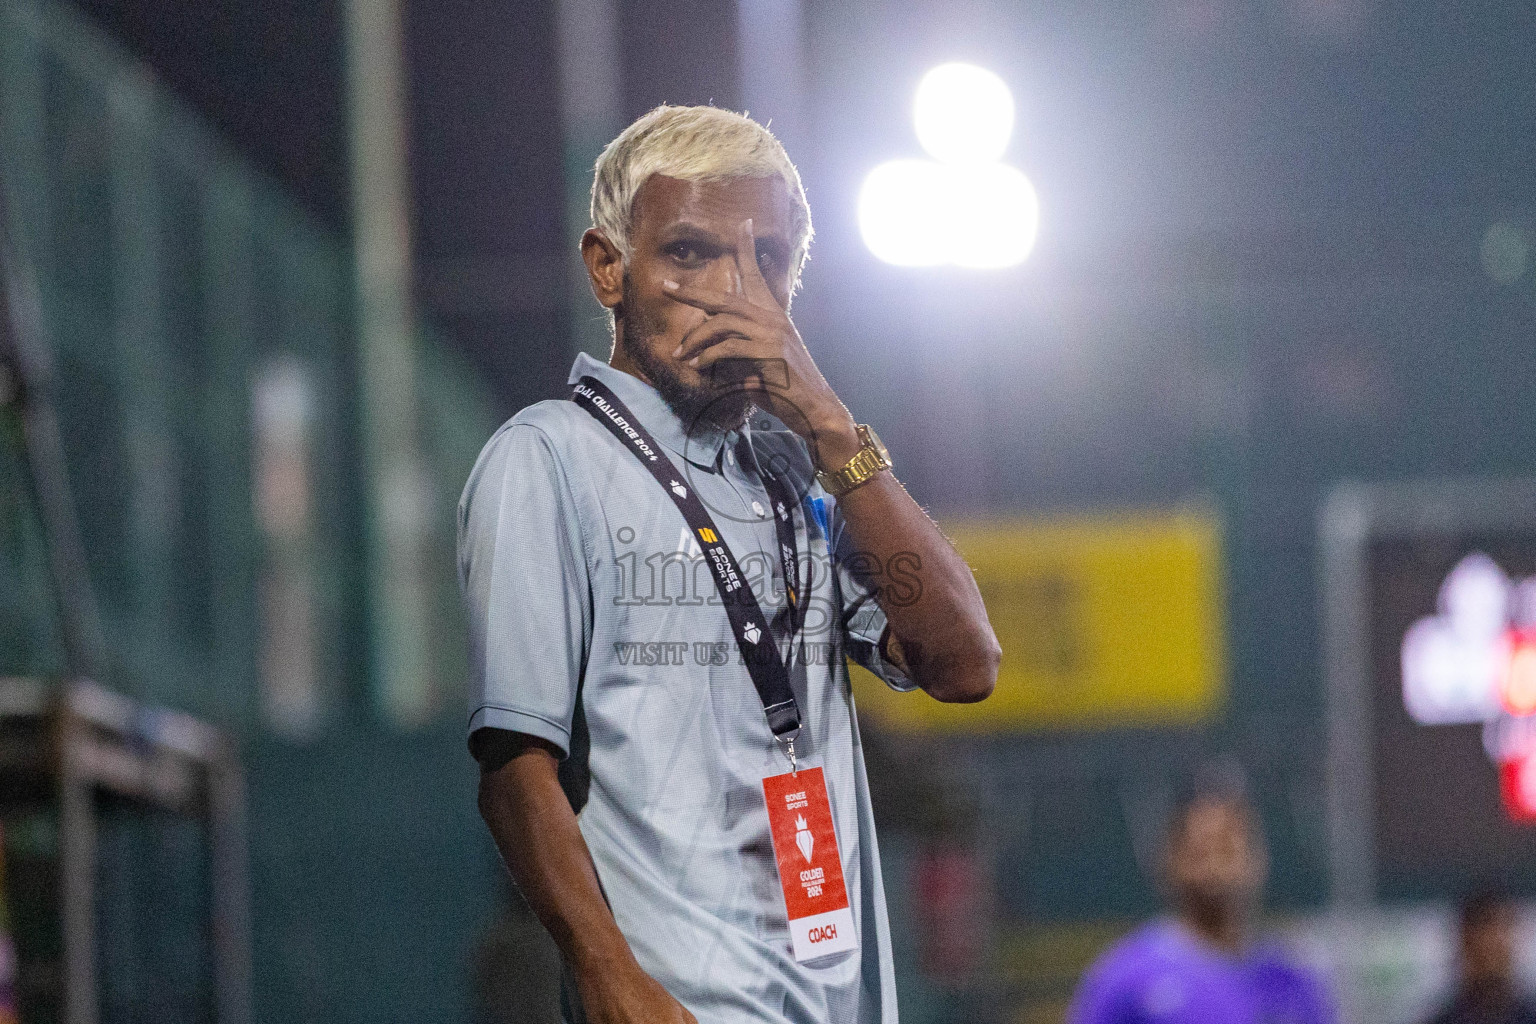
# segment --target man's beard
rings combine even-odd
[[[725,382],[715,383],[707,370],[699,384],[690,384],[683,380],[672,363],[656,355],[649,342],[665,331],[665,325],[659,318],[644,312],[634,293],[630,276],[626,272],[623,282],[623,344],[626,351],[674,413],[681,419],[689,435],[699,429],[728,431],[741,428],[753,407],[750,393],[742,387]]]

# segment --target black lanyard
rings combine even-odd
[[[796,529],[794,511],[797,504],[793,490],[784,478],[763,471],[746,439],[742,438],[736,446],[736,459],[743,469],[754,468],[770,499],[778,543],[780,563],[789,607],[788,637],[791,645],[804,620],[804,604],[802,600]]]
[[[793,762],[794,740],[800,729],[800,717],[787,670],[760,607],[736,561],[702,502],[683,481],[660,447],[619,398],[597,379],[584,375],[573,387],[572,400],[585,409],[646,467],[677,506],[700,545],[726,611],[741,655],[763,704],[771,733],[785,745]],[[793,571],[797,565],[792,503],[786,500],[786,488],[775,477],[775,486],[768,487],[781,549],[780,556]],[[789,572],[784,579],[791,594],[791,635],[801,619],[797,572]]]

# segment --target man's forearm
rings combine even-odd
[[[904,593],[898,600],[895,588],[880,587],[876,596],[887,617],[890,633],[899,646],[900,662],[922,689],[944,702],[972,702],[989,696],[995,683],[1000,651],[975,580],[964,560],[890,472],[883,472],[839,498],[839,507],[856,549],[872,571],[882,571],[896,563],[899,556],[916,557],[911,569],[921,583],[909,601]],[[817,437],[823,467],[839,468],[858,452],[859,436],[844,425]]]
[[[480,811],[525,899],[550,933],[573,972],[585,1018],[593,1024],[698,1024],[695,1019],[676,999],[640,967],[604,899],[592,858],[557,776],[558,752],[541,741],[521,737],[509,761],[481,773]]]
[[[501,767],[481,773],[479,808],[520,891],[576,972],[633,966],[633,956],[604,899],[591,857],[568,801],[558,782],[556,752],[531,741]]]

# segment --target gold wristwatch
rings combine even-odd
[[[839,497],[867,482],[879,473],[891,469],[892,465],[888,451],[874,430],[869,425],[859,424],[857,430],[862,445],[859,451],[841,468],[833,472],[817,471],[817,478],[825,490],[834,498]]]

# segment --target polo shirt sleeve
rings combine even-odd
[[[882,654],[881,641],[887,626],[886,613],[875,598],[882,581],[891,587],[887,595],[898,600],[904,592],[900,587],[904,567],[897,565],[890,580],[885,579],[886,567],[877,565],[854,549],[851,536],[845,528],[835,499],[819,496],[808,499],[811,511],[828,535],[834,570],[837,574],[837,590],[842,602],[841,614],[848,654],[855,662],[880,678],[894,690],[904,692],[916,689],[918,685]],[[913,575],[909,582],[915,584],[917,578]]]
[[[574,499],[549,436],[535,425],[513,422],[494,436],[480,455],[460,501],[458,523],[459,580],[469,619],[471,654],[471,709],[469,736],[483,728],[507,730],[543,739],[569,754],[572,723],[591,630],[590,584]]]

